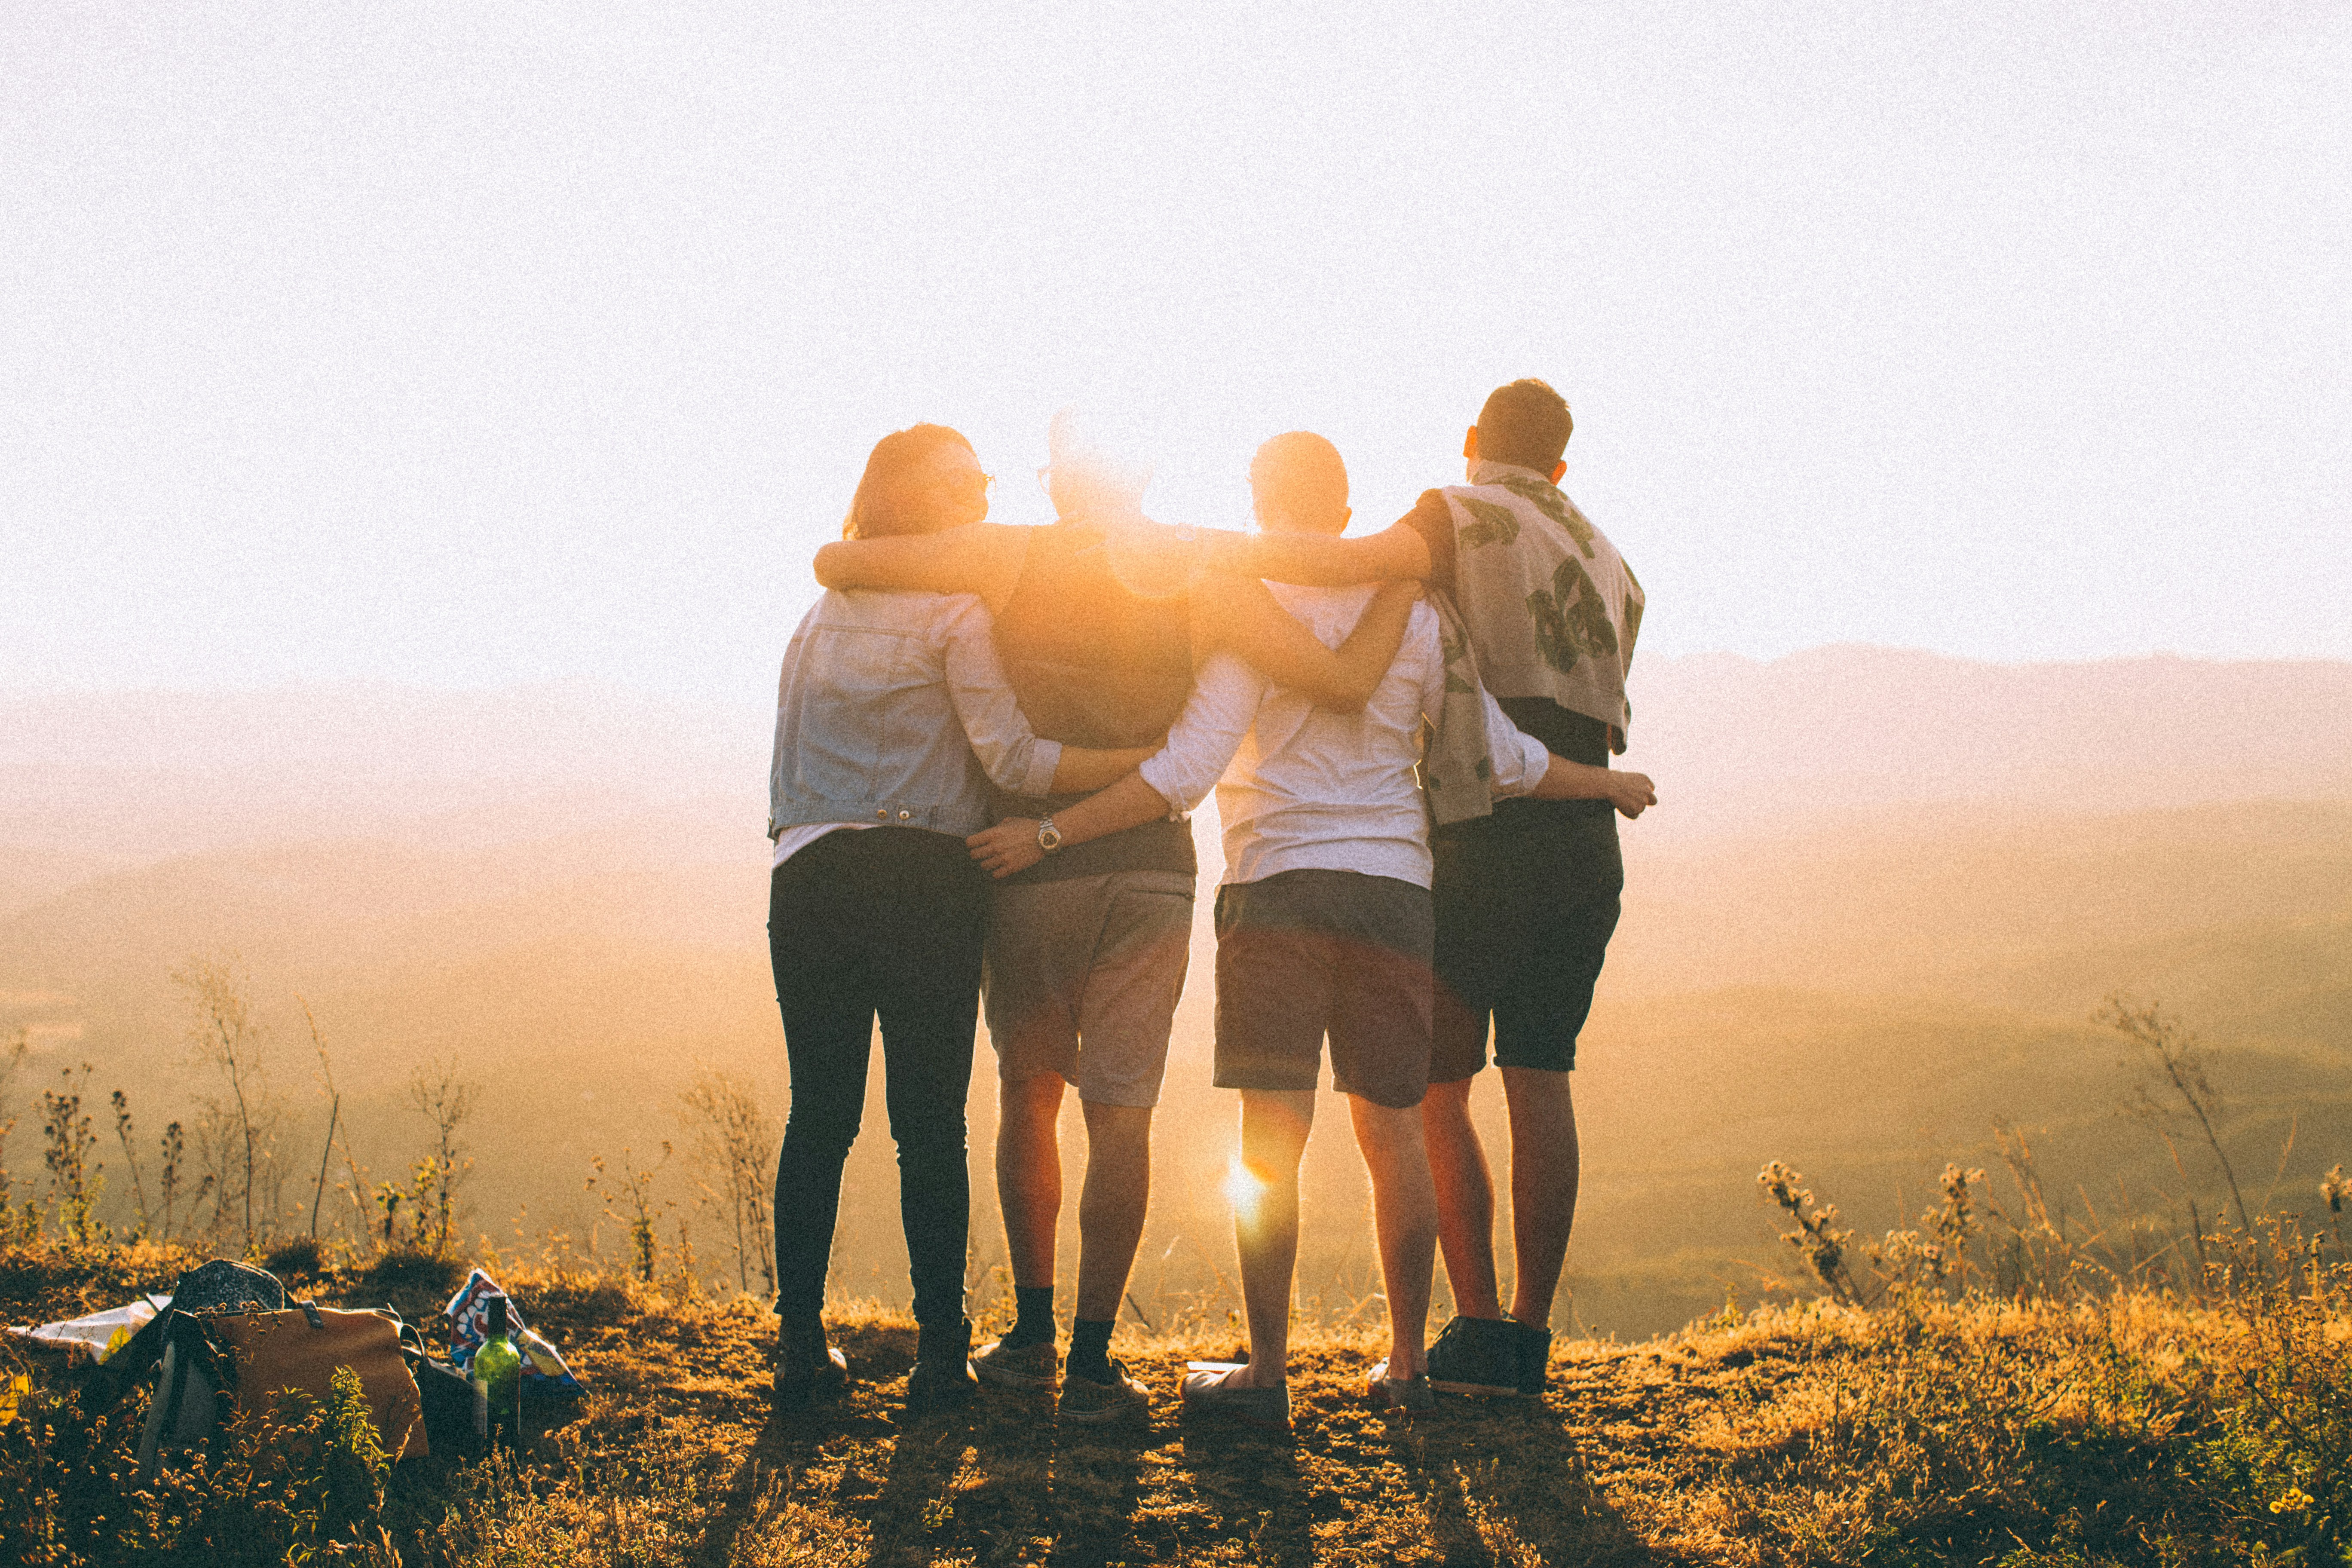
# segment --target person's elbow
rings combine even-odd
[[[829,590],[851,586],[844,574],[844,546],[839,542],[832,542],[820,547],[815,554],[814,565],[814,575],[820,584]]]

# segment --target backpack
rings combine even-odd
[[[216,1259],[180,1276],[170,1305],[103,1364],[86,1397],[110,1406],[152,1369],[160,1369],[154,1396],[139,1445],[141,1472],[152,1475],[163,1450],[201,1443],[226,1414],[265,1416],[283,1393],[295,1391],[323,1401],[334,1369],[347,1366],[358,1376],[384,1450],[394,1459],[428,1451],[425,1413],[412,1361],[428,1363],[417,1332],[389,1310],[349,1311],[289,1301],[282,1284],[266,1271],[227,1259]]]
[[[142,1325],[119,1351],[106,1359],[81,1394],[85,1411],[92,1416],[112,1407],[164,1357],[175,1315],[204,1310],[278,1310],[289,1301],[282,1283],[265,1270],[228,1259],[216,1259],[182,1273],[171,1290],[171,1303]]]

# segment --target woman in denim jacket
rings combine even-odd
[[[859,1127],[875,1019],[880,1020],[889,1121],[900,1168],[900,1202],[920,1338],[908,1397],[916,1405],[961,1402],[972,1387],[962,1297],[969,1205],[964,1111],[971,1067],[989,879],[967,853],[964,837],[989,826],[988,784],[1030,795],[1102,788],[1139,764],[1152,749],[1098,751],[1063,746],[1033,734],[1000,668],[986,609],[971,595],[833,590],[810,609],[783,658],[771,782],[770,836],[775,842],[768,931],[791,1070],[791,1107],[779,1162],[774,1205],[781,1328],[775,1390],[780,1405],[800,1408],[839,1389],[846,1360],[827,1343],[821,1313],[845,1159]],[[919,425],[883,437],[872,452],[843,531],[849,539],[933,532],[984,519],[989,482],[965,437],[943,426]]]

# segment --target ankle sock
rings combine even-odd
[[[1017,1322],[1002,1342],[1008,1349],[1023,1349],[1040,1343],[1050,1343],[1055,1337],[1053,1311],[1055,1287],[1046,1285],[1036,1287],[1015,1287]]]
[[[1111,1383],[1114,1379],[1106,1353],[1114,1321],[1075,1319],[1073,1324],[1071,1343],[1066,1371],[1069,1374],[1083,1376],[1098,1383]]]

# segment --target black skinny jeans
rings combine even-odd
[[[881,1022],[889,1126],[898,1149],[901,1208],[919,1323],[953,1324],[961,1318],[970,1199],[964,1114],[972,1061],[989,880],[958,837],[917,828],[881,827],[829,834],[792,857],[772,873],[769,930],[772,962],[791,1070],[791,1103],[778,1165],[774,1207],[780,1314],[811,1316],[821,1311],[845,1158],[859,1129],[876,1017]]]

